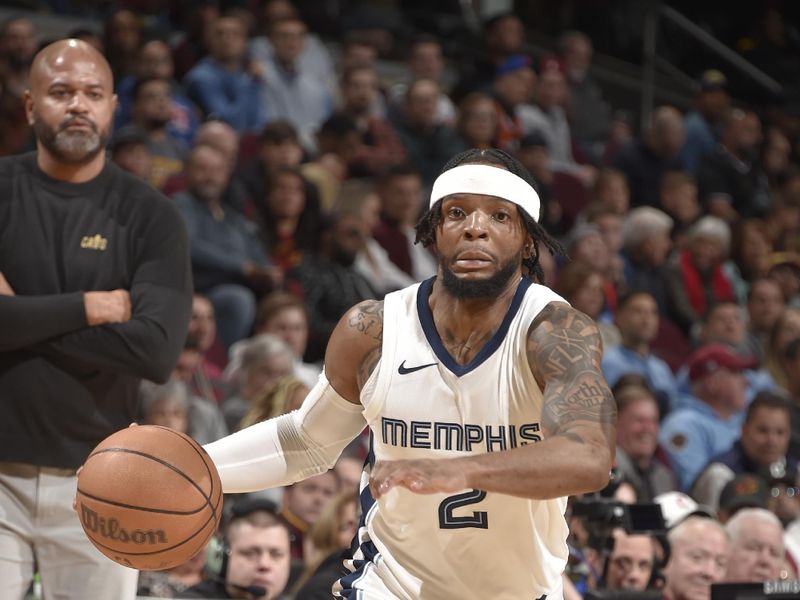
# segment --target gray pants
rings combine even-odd
[[[77,515],[72,508],[77,482],[74,470],[46,468],[23,464],[0,462],[0,595],[3,599],[21,600],[32,582],[35,561],[41,576],[45,600],[132,600],[136,595],[138,571],[121,566],[104,556],[95,548],[84,534]]]

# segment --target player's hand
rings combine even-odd
[[[118,290],[87,292],[83,295],[87,321],[90,326],[129,322],[132,312],[130,296],[127,290],[117,289]]]
[[[0,271],[0,295],[11,296],[15,296],[15,292],[7,280]]]
[[[466,473],[461,466],[460,461],[449,459],[439,460],[413,460],[381,461],[375,464],[370,481],[370,489],[375,500],[386,494],[394,487],[404,487],[415,493],[425,494],[457,492],[468,488]]]

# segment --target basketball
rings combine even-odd
[[[141,570],[164,570],[185,562],[203,549],[217,529],[222,509],[222,487],[216,468],[203,448],[190,437],[175,430],[159,426],[135,426],[116,432],[99,444],[86,460],[78,478],[76,507],[82,527],[90,540],[104,555],[125,566]]]

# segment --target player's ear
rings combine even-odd
[[[535,243],[531,235],[527,235],[523,247],[522,254],[524,259],[528,259],[532,257],[534,253],[534,245]]]

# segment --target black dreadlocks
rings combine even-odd
[[[517,160],[502,150],[496,149],[470,149],[455,156],[443,167],[443,172],[464,164],[487,164],[501,167],[522,178],[536,190],[537,186],[529,171]],[[525,228],[534,241],[531,257],[522,260],[523,275],[543,284],[544,278],[542,269],[539,263],[539,243],[542,243],[553,256],[564,254],[564,250],[559,242],[549,235],[543,227],[524,211],[520,209],[519,212],[523,220]],[[416,234],[415,243],[422,243],[425,248],[435,243],[436,229],[441,219],[441,198],[424,214],[416,226]]]

